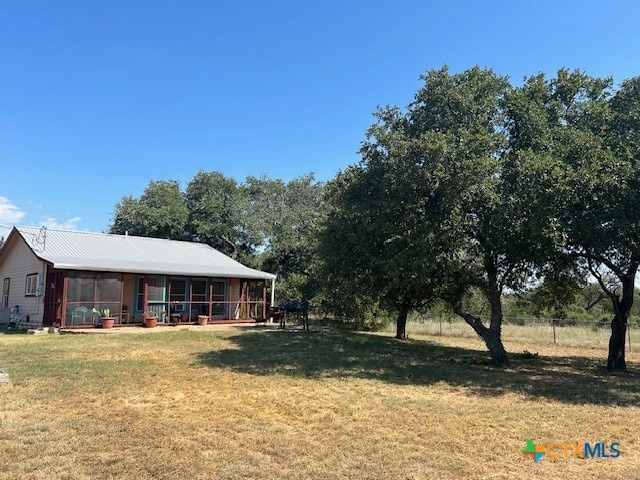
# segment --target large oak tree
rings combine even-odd
[[[536,238],[519,210],[524,206],[508,193],[510,187],[504,183],[511,177],[504,172],[508,147],[504,101],[510,87],[506,79],[488,70],[474,68],[453,76],[445,68],[430,71],[422,77],[424,84],[405,111],[395,107],[382,108],[377,113],[378,121],[369,130],[361,151],[362,162],[339,176],[333,185],[325,244],[336,246],[324,248],[328,269],[348,283],[360,282],[359,288],[398,311],[397,337],[403,338],[407,312],[438,297],[445,298],[484,341],[495,363],[507,365],[508,359],[501,340],[502,310],[501,297],[505,289],[517,290],[523,288],[539,260],[530,252],[542,250],[530,245]],[[471,287],[480,287],[492,309],[487,323],[464,307],[464,297]]]
[[[532,76],[514,93],[511,103],[511,138],[522,154],[515,161],[519,170],[520,194],[531,199],[539,211],[545,211],[548,227],[556,231],[558,252],[582,265],[598,283],[611,302],[613,310],[607,367],[613,369],[625,369],[625,338],[629,314],[633,305],[635,280],[640,264],[640,158],[638,139],[640,122],[640,78],[625,80],[617,91],[612,92],[610,79],[593,78],[579,71],[560,70],[555,78],[548,79],[543,75]]]

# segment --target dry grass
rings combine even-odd
[[[554,329],[555,331],[555,345],[561,346],[603,349],[607,348],[611,331],[608,325],[597,328],[592,325],[579,324],[572,326],[558,326],[554,327],[550,324],[550,320],[541,320],[530,319],[525,325],[521,325],[505,322],[502,328],[502,336],[505,341],[516,342],[539,345],[554,345]],[[410,336],[442,336],[476,338],[475,334],[471,327],[458,317],[453,316],[441,320],[437,318],[433,319],[414,321],[408,323],[407,330]],[[628,331],[632,349],[640,350],[640,330],[635,326]],[[396,325],[390,325],[384,330],[389,333],[393,333]]]
[[[514,353],[512,369],[497,369],[485,363],[486,356],[476,338],[423,337],[400,343],[384,335],[331,332],[276,331],[253,329],[249,331],[200,332],[178,331],[132,335],[0,336],[0,368],[11,373],[12,386],[0,389],[0,479],[204,479],[285,478],[300,479],[457,478],[480,479],[525,478],[640,479],[640,452],[637,426],[640,422],[640,357],[632,351],[628,372],[611,375],[601,368],[604,351],[507,343],[509,351],[537,350],[537,358]],[[540,443],[555,441],[621,441],[621,458],[588,460],[545,458],[537,465],[519,454],[529,437]]]

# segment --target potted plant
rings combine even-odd
[[[100,310],[99,310],[94,307],[91,311],[91,323],[93,326],[97,326],[98,324],[97,318],[101,317]]]
[[[147,311],[144,316],[143,323],[145,328],[152,328],[156,326],[157,324],[158,316],[156,312],[152,311]]]
[[[102,328],[109,329],[113,327],[115,322],[115,317],[110,316],[110,309],[104,309],[101,314],[100,311],[94,308],[92,311],[92,316],[101,316],[101,324]]]

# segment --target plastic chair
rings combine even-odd
[[[75,319],[78,318],[82,318],[82,323],[86,323],[86,316],[88,312],[88,308],[85,306],[79,306],[72,311],[71,316],[71,325],[75,325]]]

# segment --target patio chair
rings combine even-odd
[[[85,322],[86,324],[86,316],[88,312],[88,308],[85,306],[79,306],[74,309],[71,314],[71,325],[75,325],[75,322],[76,318],[80,319],[81,317],[83,325]]]

